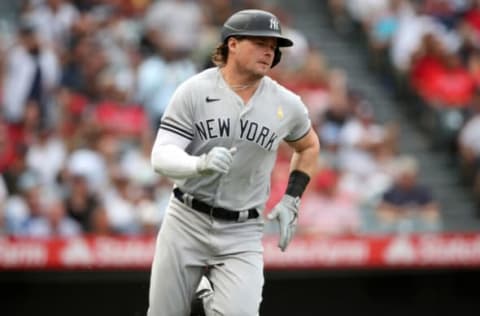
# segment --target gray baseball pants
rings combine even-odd
[[[151,271],[148,316],[188,316],[190,312],[190,306],[200,279],[205,272],[205,268],[209,267],[208,277],[213,284],[214,292],[206,310],[208,316],[220,315],[231,316],[257,316],[262,297],[262,290],[264,282],[263,269],[263,249],[261,241],[263,234],[263,218],[252,219],[242,222],[229,222],[212,218],[207,215],[194,210],[172,197],[169,204],[164,221],[157,237],[156,248]]]

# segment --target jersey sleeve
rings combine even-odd
[[[163,116],[159,128],[160,130],[178,135],[190,141],[192,140],[194,135],[193,130],[193,101],[191,96],[191,92],[188,88],[188,81],[179,86],[171,98]]]
[[[294,142],[304,137],[309,131],[311,127],[311,122],[307,108],[298,96],[293,104],[293,109],[294,113],[292,121],[292,127],[287,135],[284,140],[288,142]]]

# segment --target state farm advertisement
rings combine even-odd
[[[42,240],[34,239],[0,238],[0,269],[73,269],[77,268],[88,269],[114,268],[125,269],[141,269],[148,268],[152,262],[155,244],[155,237],[102,237],[90,236],[82,238]]]
[[[351,268],[417,268],[440,267],[444,268],[473,267],[480,267],[480,234],[436,234],[431,235],[339,237],[335,238],[309,238],[298,236],[293,240],[286,252],[282,252],[277,248],[278,236],[266,236],[263,241],[265,266],[267,270],[284,269],[328,269]],[[47,240],[0,237],[0,270],[39,269],[149,269],[154,255],[155,236],[129,237],[84,236],[79,238],[67,239],[47,239]]]
[[[265,266],[271,268],[363,268],[402,268],[443,267],[447,268],[480,266],[480,234],[449,234],[439,235],[381,236],[333,238],[298,238],[292,241],[287,251],[283,253],[276,248],[276,243],[270,239],[266,240],[265,247]]]

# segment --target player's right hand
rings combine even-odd
[[[223,147],[214,147],[206,154],[201,155],[197,163],[197,169],[200,174],[210,174],[216,172],[226,174],[230,169],[231,165],[233,161],[233,157],[236,151],[236,146],[229,149]]]

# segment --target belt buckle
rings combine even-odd
[[[213,224],[214,218],[213,214],[214,208],[213,206],[210,206],[209,211],[209,215],[212,222]]]
[[[184,193],[182,197],[184,204],[191,208],[192,208],[193,204],[193,196],[187,193]]]
[[[237,222],[243,222],[247,220],[248,220],[249,215],[249,211],[247,210],[243,210],[238,212],[238,217]]]

